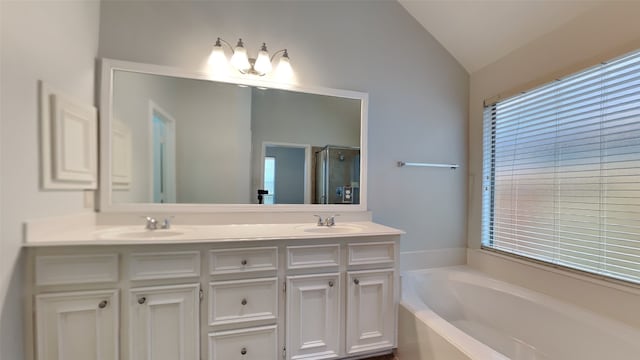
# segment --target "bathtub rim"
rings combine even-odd
[[[400,305],[404,307],[420,320],[469,358],[473,360],[510,360],[509,358],[471,336],[443,318],[425,304],[414,288],[408,288],[405,283],[415,274],[432,273],[430,272],[441,271],[462,270],[468,267],[467,266],[453,266],[414,270],[405,271],[401,275],[401,298]]]
[[[433,273],[444,272],[453,277],[454,281],[461,281],[474,286],[481,286],[529,301],[541,304],[574,319],[578,319],[587,325],[601,328],[605,326],[610,328],[606,332],[613,332],[624,341],[631,343],[637,343],[637,337],[640,329],[615,319],[593,311],[589,309],[522,286],[497,279],[488,274],[467,265],[450,266],[406,271],[401,273],[401,304],[422,321],[432,328],[441,336],[450,342],[468,357],[479,360],[490,359],[509,359],[509,358],[456,327],[440,316],[425,303],[415,287],[406,285],[415,277]],[[471,280],[482,280],[481,285]]]

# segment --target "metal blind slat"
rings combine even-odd
[[[523,256],[629,281],[640,283],[640,51],[488,106],[484,109],[482,236],[483,245]]]

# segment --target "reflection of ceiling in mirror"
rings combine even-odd
[[[338,145],[358,147],[360,143],[360,100],[273,89],[261,89],[209,81],[123,71],[114,72],[112,115],[128,128],[133,139],[130,154],[130,181],[128,185],[112,192],[112,203],[153,203],[154,194],[172,182],[167,177],[173,176],[176,203],[246,204],[256,203],[256,189],[261,188],[262,168],[262,148],[264,142],[301,144],[313,146]],[[175,121],[175,146],[169,146],[166,139],[154,137],[152,107],[159,108]],[[114,138],[112,142],[114,155],[123,153]],[[175,159],[174,169],[168,175],[166,170],[171,167],[167,159]]]

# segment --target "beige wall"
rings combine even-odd
[[[22,224],[27,219],[77,212],[84,210],[82,191],[41,191],[39,185],[38,107],[38,80],[44,80],[52,87],[88,104],[94,104],[95,58],[98,46],[99,3],[93,1],[59,2],[55,1],[39,2],[18,1],[14,2],[0,1],[0,78],[0,134],[0,170],[2,177],[0,192],[1,231],[0,236],[0,360],[23,360],[23,311],[22,306],[23,264],[21,260]]]
[[[556,78],[596,64],[600,62],[640,48],[640,2],[615,2],[589,11],[562,27],[526,45],[486,67],[472,74],[470,78],[469,121],[469,166],[468,243],[469,248],[479,248],[481,240],[482,159],[482,122],[483,100],[500,95],[504,97],[529,88],[551,81]],[[509,280],[521,283],[564,299],[570,300],[604,313],[611,313],[608,305],[622,300],[619,294],[606,287],[594,287],[603,292],[597,297],[602,301],[590,301],[588,296],[581,296],[578,291],[572,294],[561,290],[568,287],[557,281],[558,287],[540,286],[542,282],[530,282],[524,277],[516,278],[512,276]],[[503,267],[492,257],[487,257],[483,263],[486,269],[491,268],[494,274],[500,275],[499,267],[507,275],[510,271],[508,267]],[[567,278],[569,283],[581,288],[589,287],[587,282]],[[640,317],[632,320],[627,318],[622,320],[634,322],[636,326],[640,326]],[[526,267],[521,273],[533,276],[533,270],[527,271]],[[640,297],[636,294],[631,297],[640,302]],[[610,303],[603,303],[602,298],[608,299]],[[623,301],[629,302],[628,295]],[[624,317],[618,312],[617,317]]]

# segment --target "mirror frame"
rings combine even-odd
[[[367,211],[367,173],[368,93],[346,90],[318,87],[309,87],[260,79],[250,75],[243,77],[230,76],[220,77],[205,72],[187,71],[182,69],[157,65],[102,58],[99,62],[100,73],[99,84],[100,138],[99,155],[100,165],[98,210],[102,212],[137,212],[160,213],[234,212],[335,212],[358,212]],[[220,204],[166,203],[162,204],[152,203],[131,203],[113,204],[112,199],[112,125],[113,79],[115,70],[209,81],[213,81],[237,85],[269,88],[361,100],[360,145],[360,203],[351,205],[331,204],[275,204],[271,205],[249,204]]]

